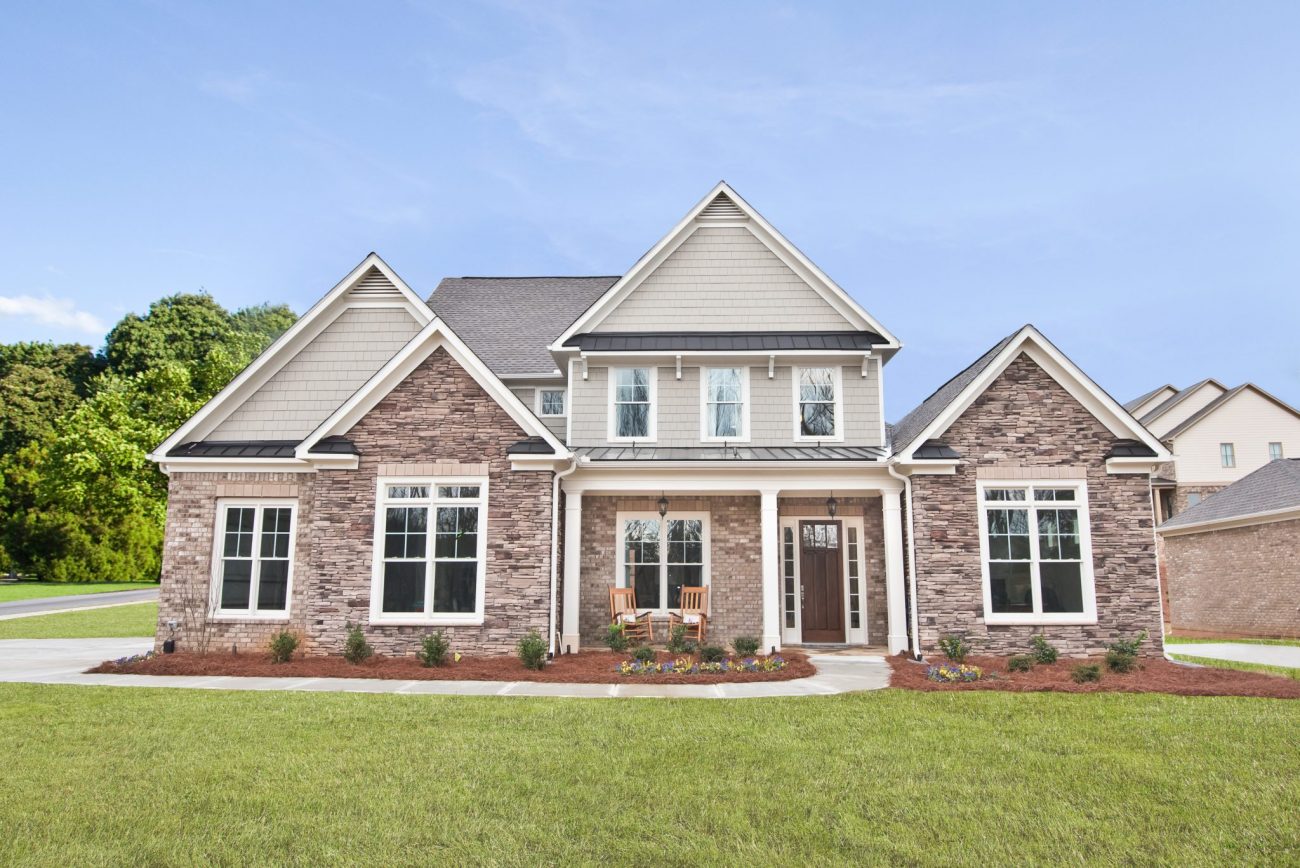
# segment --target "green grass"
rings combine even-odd
[[[52,597],[101,593],[152,588],[159,588],[158,583],[62,583],[40,582],[19,582],[14,584],[0,583],[0,603]]]
[[[1223,643],[1269,645],[1290,646],[1300,646],[1300,639],[1235,638],[1227,639],[1217,639],[1185,637],[1172,634],[1165,637],[1165,643],[1169,645],[1178,644],[1219,644]]]
[[[0,620],[0,640],[15,639],[71,638],[104,638],[153,636],[156,630],[158,614],[158,603],[139,603],[102,608]]]
[[[1257,672],[1287,677],[1300,680],[1300,669],[1288,667],[1227,660],[1175,653],[1171,650],[1170,655],[1173,659],[1183,662],[1194,663],[1214,668],[1251,672]]]
[[[1300,827],[1294,813],[1300,794],[1300,701],[1109,694],[914,693],[902,691],[773,700],[565,700],[0,685],[0,754],[6,761],[0,790],[0,864],[383,864],[508,863],[764,864],[1293,863],[1300,859]]]

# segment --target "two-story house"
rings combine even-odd
[[[1012,653],[1044,630],[1068,653],[1095,652],[1118,635],[1161,631],[1148,480],[1168,451],[1031,325],[1016,330],[892,427],[883,413],[884,370],[901,342],[727,185],[721,182],[621,277],[450,277],[423,299],[373,253],[153,454],[171,480],[160,623],[176,620],[193,636],[199,612],[218,643],[252,648],[286,625],[302,634],[310,653],[336,653],[348,624],[358,624],[384,653],[412,653],[422,635],[441,628],[465,651],[506,651],[529,629],[545,634],[558,654],[599,643],[609,621],[608,588],[633,587],[639,608],[660,619],[677,607],[683,587],[707,587],[712,638],[754,635],[766,650],[792,644],[852,644],[929,654],[944,633],[963,633],[981,651]]]

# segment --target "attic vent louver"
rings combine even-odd
[[[719,193],[700,213],[698,219],[703,220],[735,221],[748,219],[746,214],[741,210],[739,206],[723,193]]]
[[[351,290],[351,295],[365,299],[374,299],[385,300],[402,298],[401,293],[378,268],[372,267],[365,273]]]

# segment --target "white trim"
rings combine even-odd
[[[1106,459],[1106,472],[1111,475],[1132,474],[1145,475],[1154,473],[1160,464],[1157,460],[1149,457],[1114,457]]]
[[[1269,510],[1223,518],[1194,522],[1167,528],[1157,527],[1156,532],[1163,536],[1172,536],[1213,531],[1300,519],[1300,506],[1289,506],[1273,510]]]
[[[1042,479],[1038,480],[1004,480],[978,479],[975,492],[979,538],[984,622],[988,625],[1092,625],[1097,623],[1095,580],[1090,528],[1090,514],[1087,485],[1085,480]],[[1042,613],[1039,545],[1036,519],[1037,509],[1072,508],[1077,510],[1080,533],[1080,575],[1083,613]],[[992,611],[987,513],[991,509],[1025,509],[1028,515],[1030,554],[1030,576],[1034,613],[996,613]],[[1075,501],[1036,501],[1030,496],[1034,487],[1076,490]],[[990,488],[1026,489],[1027,497],[1025,501],[985,501],[984,492]]]
[[[538,417],[543,419],[550,418],[562,418],[569,416],[569,400],[568,389],[566,385],[553,385],[547,386],[539,385],[534,388],[534,396],[535,412]],[[562,413],[543,413],[542,392],[561,392],[564,409]]]
[[[638,606],[638,612],[665,615],[674,609],[667,605],[668,597],[668,522],[695,520],[701,521],[702,548],[701,586],[711,589],[711,529],[709,512],[675,512],[670,509],[662,518],[657,512],[637,511],[616,511],[615,534],[614,587],[627,588],[624,537],[624,523],[630,520],[653,520],[659,524],[659,536],[660,558],[658,566],[660,601],[662,605],[655,607]],[[713,601],[709,593],[709,610],[711,614]]]
[[[474,626],[483,624],[485,619],[485,592],[487,572],[487,542],[489,530],[489,480],[487,476],[379,476],[376,481],[374,512],[372,575],[370,590],[370,623],[375,626]],[[423,615],[408,613],[385,614],[382,609],[385,522],[384,513],[388,507],[420,506],[428,510],[426,531],[425,566],[425,602]],[[475,506],[478,510],[476,558],[477,562],[475,611],[471,613],[433,613],[436,533],[436,512],[439,506]],[[429,495],[423,498],[389,499],[386,490],[389,485],[429,485]],[[437,486],[455,486],[460,485],[479,485],[479,496],[475,498],[439,498]]]
[[[658,407],[657,392],[658,366],[650,365],[625,365],[607,368],[607,403],[606,407],[607,423],[607,443],[654,443],[657,439],[657,411]],[[647,437],[623,437],[615,435],[616,425],[615,400],[617,385],[617,373],[622,370],[648,370],[648,416]]]
[[[800,366],[795,364],[792,368],[792,410],[793,414],[792,437],[795,443],[843,443],[845,431],[843,375],[842,366],[819,365]],[[800,401],[800,380],[802,370],[828,369],[832,371],[834,382],[834,399],[833,404],[835,420],[835,430],[833,435],[825,436],[806,436],[801,433]]]
[[[222,497],[216,499],[216,522],[213,540],[209,602],[210,619],[216,621],[253,621],[276,622],[289,620],[292,607],[296,541],[298,530],[297,500],[290,498]],[[261,557],[260,552],[263,527],[263,510],[268,508],[286,508],[290,510],[290,520],[286,574],[285,608],[281,610],[262,610],[255,607],[260,584]],[[250,508],[254,510],[254,519],[250,557],[249,604],[246,609],[221,609],[224,551],[227,511],[232,508]]]
[[[318,469],[309,462],[295,459],[253,459],[187,458],[166,458],[159,463],[159,469],[165,474],[176,472],[235,473],[246,472],[279,472],[314,473]]]
[[[725,443],[745,444],[751,441],[750,367],[746,365],[718,365],[699,367],[700,393],[700,442],[705,443]],[[741,412],[740,416],[741,434],[733,437],[715,436],[708,434],[709,421],[708,414],[709,397],[708,384],[708,374],[709,370],[738,370],[740,374]]]

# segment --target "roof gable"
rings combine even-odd
[[[1163,427],[1173,427],[1167,422],[1163,425],[1156,424],[1158,420],[1164,419],[1180,407],[1185,408],[1184,412],[1190,414],[1211,401],[1216,397],[1228,391],[1227,387],[1213,378],[1207,378],[1179,391],[1142,415],[1140,421],[1157,432]],[[1180,422],[1184,418],[1175,414],[1173,424]]]
[[[1299,419],[1300,411],[1255,385],[1251,383],[1245,383],[1225,392],[1162,435],[1162,439],[1172,440],[1211,416],[1244,394],[1254,394],[1268,401]]]
[[[1300,512],[1300,459],[1283,459],[1274,460],[1168,520],[1159,527],[1160,532],[1221,524],[1254,517],[1265,518],[1269,516]]]
[[[1154,408],[1157,404],[1174,396],[1179,390],[1170,384],[1165,384],[1124,404],[1125,409],[1139,418],[1146,412]]]

